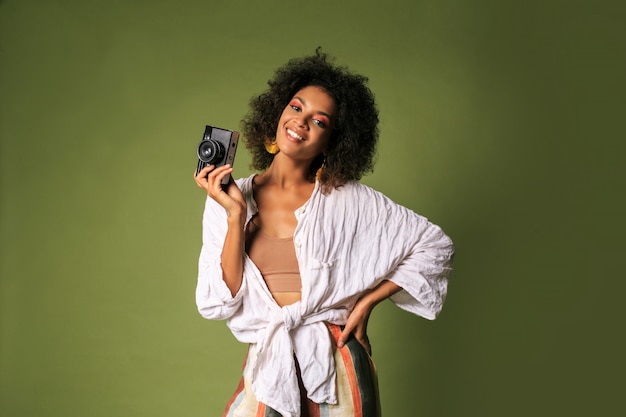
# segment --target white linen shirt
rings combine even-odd
[[[317,182],[309,200],[295,212],[297,223],[293,238],[302,281],[301,301],[281,308],[273,299],[256,265],[243,253],[243,282],[234,298],[222,278],[221,252],[227,230],[226,211],[212,199],[207,197],[203,219],[203,244],[200,256],[196,300],[199,313],[206,319],[227,319],[227,325],[240,342],[257,344],[257,357],[252,369],[252,388],[257,399],[287,417],[300,416],[300,398],[294,356],[300,365],[302,379],[310,399],[318,403],[336,404],[335,369],[331,336],[324,322],[343,325],[359,297],[385,280],[390,280],[404,289],[389,298],[402,309],[432,320],[440,311],[444,302],[454,249],[452,242],[439,227],[367,186],[357,182],[350,182],[324,195]],[[236,181],[247,203],[248,210],[246,224],[257,211],[252,189],[253,175]]]

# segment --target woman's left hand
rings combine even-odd
[[[367,325],[372,310],[374,306],[371,302],[367,301],[367,297],[362,297],[357,302],[349,316],[345,326],[338,340],[337,344],[339,348],[343,347],[351,335],[363,346],[369,355],[372,355],[371,346],[367,334]]]
[[[337,344],[339,348],[343,347],[352,333],[356,339],[365,349],[370,356],[372,352],[367,333],[367,326],[370,315],[373,309],[378,303],[403,289],[391,281],[384,280],[374,289],[362,295],[355,305],[338,340]]]

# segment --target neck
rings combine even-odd
[[[280,153],[275,156],[275,157],[268,169],[260,175],[264,183],[272,183],[283,188],[305,185],[310,185],[316,181],[310,176],[310,162],[300,162],[281,157]]]

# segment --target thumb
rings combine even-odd
[[[345,344],[349,338],[353,330],[354,329],[350,326],[346,325],[340,335],[337,341],[337,347],[342,348]]]

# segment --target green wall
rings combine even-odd
[[[192,180],[196,147],[206,123],[236,129],[251,96],[263,90],[274,69],[291,57],[309,54],[320,44],[340,62],[368,76],[382,111],[381,141],[376,172],[363,181],[443,226],[456,242],[457,252],[447,303],[439,319],[432,322],[408,315],[387,302],[376,308],[370,327],[385,416],[614,416],[623,390],[623,290],[624,138],[625,9],[616,2],[515,1],[192,1],[0,0],[0,415],[8,417],[139,417],[218,416],[236,384],[246,348],[234,340],[223,323],[203,320],[195,310],[194,295],[203,196]],[[249,156],[242,150],[236,160],[236,176],[248,175]]]

